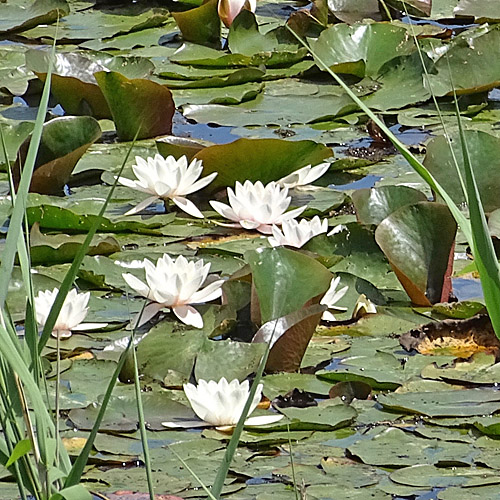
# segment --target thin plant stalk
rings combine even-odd
[[[299,493],[297,485],[295,467],[293,456],[293,452],[292,443],[290,435],[290,427],[288,423],[287,424],[287,434],[289,446],[290,454],[290,463],[292,471],[292,478],[295,496],[295,500],[299,500]]]
[[[148,441],[147,437],[141,391],[137,358],[135,344],[135,335],[136,327],[132,328],[131,340],[132,346],[131,346],[133,362],[135,395],[136,401],[138,418],[145,465],[149,496],[150,500],[154,500],[154,489],[151,464]],[[139,315],[137,322],[139,325],[147,301],[144,301],[143,306]]]

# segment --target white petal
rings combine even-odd
[[[235,213],[231,207],[223,203],[216,201],[210,200],[212,201],[208,201],[215,211],[216,211],[221,215],[226,218],[233,221],[238,222],[239,218],[237,214]]]
[[[128,273],[122,273],[123,278],[129,286],[140,295],[146,298],[150,298],[150,287],[132,274]]]
[[[80,324],[72,328],[72,331],[81,331],[96,330],[107,327],[109,323],[80,323]]]
[[[175,315],[184,323],[190,326],[194,326],[196,328],[203,328],[203,320],[201,315],[194,307],[187,305],[177,306],[172,308]]]
[[[195,206],[193,202],[192,202],[186,198],[177,196],[172,198],[173,202],[182,210],[190,215],[194,217],[200,218],[204,218],[204,216],[200,210]]]
[[[153,318],[164,306],[161,304],[155,303],[151,303],[146,306],[142,311],[138,313],[132,322],[131,327],[133,328],[137,328],[143,325]]]
[[[325,311],[322,315],[321,319],[324,321],[333,322],[337,321],[335,317],[331,312],[327,311]]]
[[[137,214],[149,206],[157,200],[159,199],[159,196],[154,196],[147,198],[131,209],[124,214],[124,216]]]
[[[275,414],[268,415],[261,415],[253,417],[248,418],[245,422],[245,426],[257,426],[268,425],[277,422],[282,419],[285,415]]]

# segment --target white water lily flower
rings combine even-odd
[[[57,338],[69,338],[73,331],[84,331],[104,327],[108,323],[82,323],[86,316],[88,311],[87,305],[90,297],[90,292],[82,293],[78,293],[76,289],[71,289],[66,296],[58,317],[52,331],[52,335]],[[36,321],[42,329],[47,320],[49,314],[59,290],[55,288],[51,290],[40,291],[34,299]]]
[[[348,286],[346,286],[341,289],[337,291],[336,289],[340,281],[340,277],[335,277],[337,278],[332,278],[329,288],[319,303],[325,305],[329,308],[327,309],[332,309],[336,310],[340,312],[348,310],[344,307],[334,306],[346,293],[348,289]],[[325,321],[336,321],[335,316],[328,310],[323,313],[323,314],[321,319]]]
[[[161,309],[168,308],[184,323],[199,328],[203,328],[203,320],[200,313],[191,305],[208,302],[220,297],[222,293],[221,286],[225,280],[216,280],[206,284],[211,264],[205,264],[203,260],[189,261],[182,255],[173,260],[169,255],[165,254],[158,259],[156,265],[147,259],[143,260],[146,274],[146,284],[130,273],[121,274],[128,285],[141,295],[151,301],[137,317],[134,322],[134,326],[140,326],[155,316]],[[200,288],[205,284],[205,288]]]
[[[367,298],[365,294],[361,294],[356,303],[353,312],[352,316],[354,319],[358,319],[368,314],[376,314],[377,310],[376,306],[371,300]]]
[[[244,9],[255,12],[256,8],[256,0],[219,0],[218,5],[218,13],[220,18],[225,25],[228,29],[238,14]]]
[[[249,383],[247,379],[241,384],[236,378],[229,383],[222,377],[219,382],[199,380],[197,386],[189,383],[183,386],[186,395],[193,410],[202,421],[191,421],[178,423],[174,422],[164,422],[161,424],[167,427],[208,426],[206,425],[221,427],[234,426],[238,423],[249,395]],[[272,414],[250,418],[245,421],[245,425],[264,425],[275,422],[281,419],[283,415]],[[249,416],[260,403],[263,384],[259,384],[248,413]]]
[[[312,238],[317,235],[322,233],[326,233],[328,229],[328,220],[326,219],[321,220],[317,215],[311,220],[302,219],[299,223],[295,219],[284,221],[281,229],[275,225],[272,226],[272,236],[267,239],[272,246],[280,246],[285,245],[300,248]]]
[[[199,180],[203,169],[201,160],[193,160],[189,165],[185,155],[176,160],[172,155],[164,158],[157,153],[154,158],[149,156],[146,160],[136,156],[136,164],[132,168],[138,180],[131,180],[122,176],[118,180],[121,184],[152,195],[127,212],[125,215],[130,215],[138,213],[159,199],[166,200],[170,199],[182,210],[190,215],[200,218],[204,217],[200,211],[186,196],[195,192],[207,186],[218,174],[215,172]]]
[[[297,170],[286,176],[277,181],[280,186],[289,188],[289,189],[310,184],[315,181],[323,175],[330,168],[330,163],[323,163],[313,167],[309,165]]]
[[[272,224],[280,225],[285,221],[295,218],[305,210],[306,206],[287,211],[291,201],[287,188],[282,188],[273,181],[265,186],[259,180],[255,184],[247,180],[244,184],[236,181],[234,193],[231,188],[227,188],[229,205],[216,201],[209,201],[213,208],[224,217],[237,223],[234,227],[240,226],[246,229],[255,229],[265,234],[272,234]]]

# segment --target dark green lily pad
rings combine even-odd
[[[498,58],[500,43],[500,30],[497,25],[489,26],[487,24],[470,30],[453,38],[450,42],[445,45],[439,44],[434,41],[430,42],[430,48],[434,62],[433,66],[429,68],[429,77],[423,81],[431,88],[435,96],[451,95],[454,89],[457,94],[465,94],[483,92],[498,86],[500,79],[498,75]],[[463,71],[469,65],[474,65],[474,71]]]
[[[280,139],[239,139],[228,144],[209,146],[195,154],[195,158],[202,160],[204,169],[203,174],[207,175],[213,172],[218,172],[217,176],[210,186],[210,190],[215,190],[229,186],[233,187],[236,181],[243,183],[246,179],[254,182],[259,180],[264,184],[277,180],[308,164],[316,165],[326,158],[332,155],[332,150],[324,146],[311,141],[298,141],[292,142]]]
[[[432,303],[447,301],[451,287],[449,279],[451,271],[449,263],[457,228],[456,223],[448,209],[445,205],[427,202],[421,202],[404,206],[393,212],[382,221],[375,232],[375,239],[387,257],[394,271],[414,304],[426,306]]]
[[[99,71],[94,75],[107,102],[114,120],[119,138],[124,141],[135,139],[148,138],[172,133],[172,120],[175,109],[175,105],[170,90],[166,87],[152,81],[143,79],[129,79],[117,72],[109,72]]]
[[[376,188],[355,190],[351,197],[356,210],[357,219],[363,224],[378,224],[389,215],[397,209],[403,206],[427,200],[426,196],[421,192],[415,189],[404,186],[384,186]]]
[[[43,128],[41,140],[36,159],[30,186],[30,191],[45,194],[60,194],[64,186],[68,181],[77,162],[94,141],[101,137],[101,130],[97,121],[90,117],[60,117],[47,122]],[[29,137],[20,147],[19,158],[13,167],[14,183],[19,184],[21,167],[26,157],[30,141]]]
[[[498,166],[500,155],[500,139],[485,132],[470,130],[464,130],[464,136],[466,141],[472,167],[485,212],[490,212],[500,207],[500,181],[498,177],[499,170]],[[439,136],[429,142],[424,162],[426,167],[457,204],[462,204],[465,200],[461,187],[459,178],[448,143],[444,136]],[[455,156],[462,176],[464,176],[463,161],[463,155],[459,136],[454,136],[452,144]]]
[[[251,267],[253,280],[259,300],[262,323],[285,316],[298,310],[308,301],[324,293],[328,289],[332,276],[330,272],[322,265],[310,257],[298,252],[281,247],[252,251],[245,254],[245,259]]]

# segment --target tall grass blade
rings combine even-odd
[[[458,102],[455,94],[455,104],[462,151],[470,219],[472,230],[472,248],[474,260],[478,270],[482,287],[487,310],[496,335],[500,338],[500,268],[490,234],[472,166],[469,152],[458,107]]]
[[[410,165],[434,191],[444,200],[468,241],[472,243],[472,237],[470,224],[465,215],[461,212],[448,194],[425,167],[406,147],[387,126],[349,87],[315,52],[294,30],[287,25],[285,25],[292,34],[299,42],[303,46],[309,50],[321,67],[331,75],[334,79],[346,92],[349,96],[372,121],[385,133],[392,143]]]

